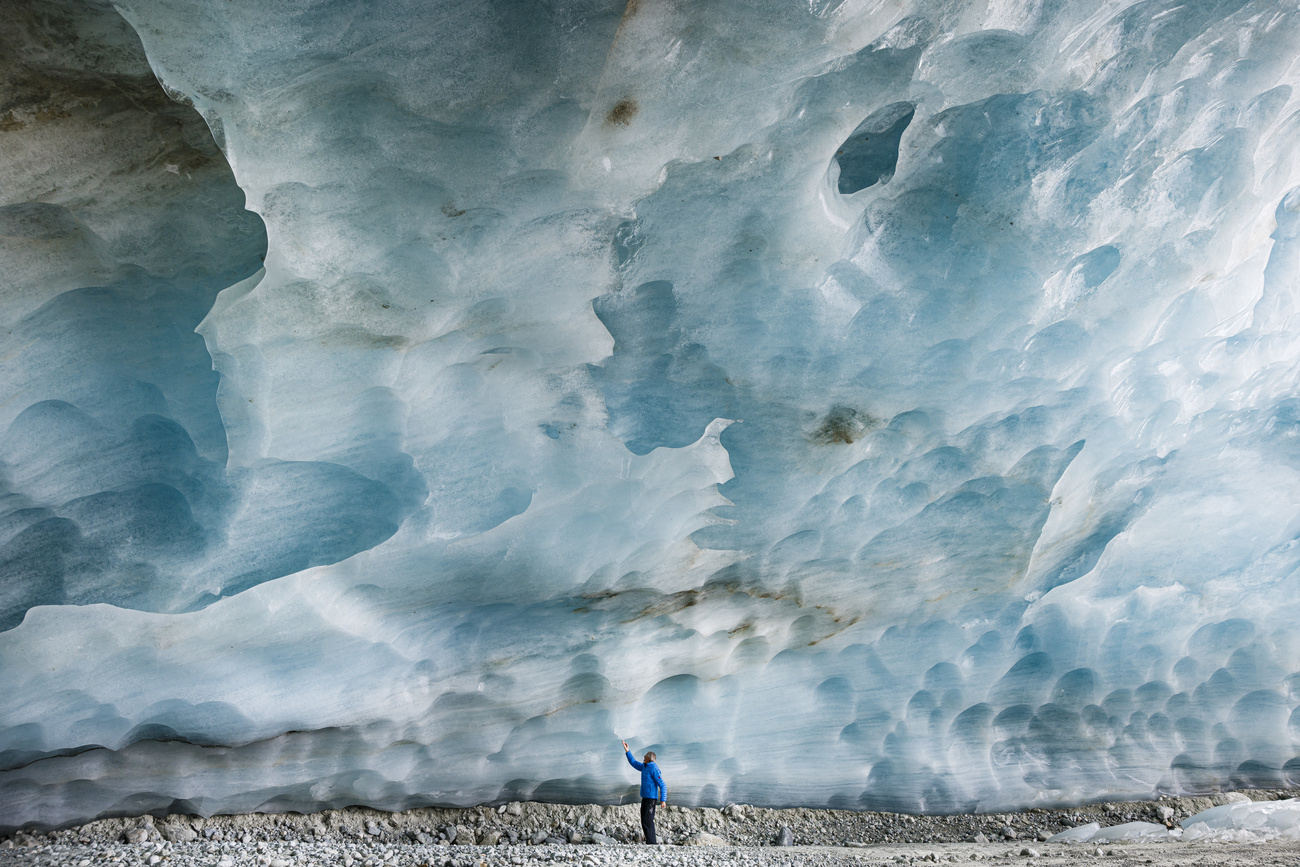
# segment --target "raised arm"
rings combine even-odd
[[[636,761],[631,754],[630,749],[626,741],[621,741],[622,745],[625,751],[626,758],[633,768],[639,771],[643,770],[644,766],[643,764]]]

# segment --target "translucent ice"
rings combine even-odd
[[[1299,13],[1259,0],[1204,2],[617,2],[613,0],[344,2],[18,2],[1,34],[0,191],[0,828],[149,810],[213,811],[628,797],[617,739],[656,749],[677,799],[947,811],[1300,782],[1300,594],[1297,280],[1300,275]]]
[[[1300,800],[1289,799],[1277,801],[1233,803],[1215,807],[1192,816],[1180,823],[1183,829],[1182,839],[1190,841],[1199,840],[1211,840],[1225,842],[1263,842],[1274,839],[1300,840]]]
[[[1183,820],[1178,828],[1168,830],[1165,826],[1147,822],[1134,822],[1103,828],[1095,822],[1062,832],[1050,838],[1048,842],[1063,843],[1162,842],[1177,840],[1185,842],[1207,841],[1241,843],[1265,842],[1276,839],[1300,840],[1300,799],[1254,802],[1243,797],[1240,801],[1210,808]]]

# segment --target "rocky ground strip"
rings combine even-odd
[[[658,825],[662,847],[636,845],[640,838],[638,806],[565,805],[516,803],[460,809],[422,808],[392,814],[358,807],[311,814],[251,814],[212,817],[178,816],[99,820],[77,827],[45,832],[20,831],[0,840],[0,865],[27,864],[66,867],[310,867],[314,865],[470,867],[557,863],[604,865],[644,862],[691,865],[749,862],[757,864],[878,864],[1045,858],[1062,863],[1112,855],[1135,864],[1193,863],[1214,852],[1206,863],[1226,863],[1223,845],[1069,847],[1044,843],[1054,833],[1094,821],[1106,826],[1133,821],[1161,822],[1169,826],[1207,808],[1237,799],[1276,800],[1297,796],[1297,790],[1257,790],[1243,793],[992,814],[930,816],[817,809],[771,809],[732,804],[720,809],[670,806],[660,811]],[[1238,864],[1272,863],[1286,851],[1284,862],[1295,863],[1300,848],[1291,843],[1263,847],[1233,846]]]

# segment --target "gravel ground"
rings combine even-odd
[[[637,806],[573,806],[521,803],[463,809],[419,809],[390,814],[358,807],[312,814],[255,814],[209,817],[178,816],[99,820],[79,827],[43,832],[21,831],[0,840],[0,867],[19,864],[43,867],[365,867],[504,867],[572,864],[576,867],[645,864],[702,867],[741,863],[777,867],[800,865],[880,865],[984,861],[1022,865],[1267,865],[1300,863],[1300,843],[1278,842],[1263,844],[1179,843],[1090,846],[1064,846],[1042,842],[1051,833],[1095,820],[1106,826],[1134,820],[1174,822],[1231,797],[1222,795],[985,815],[925,816],[808,809],[773,810],[734,804],[721,809],[670,807],[660,813],[661,847],[639,845]],[[1297,796],[1293,789],[1246,792],[1255,801]]]

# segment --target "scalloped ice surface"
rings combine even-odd
[[[598,0],[351,3],[27,0],[1,31],[0,252],[0,829],[146,811],[214,812],[628,797],[632,781],[616,742],[657,750],[675,801],[946,811],[1300,783],[1299,322],[1298,12],[1270,2],[737,0],[710,4]]]

